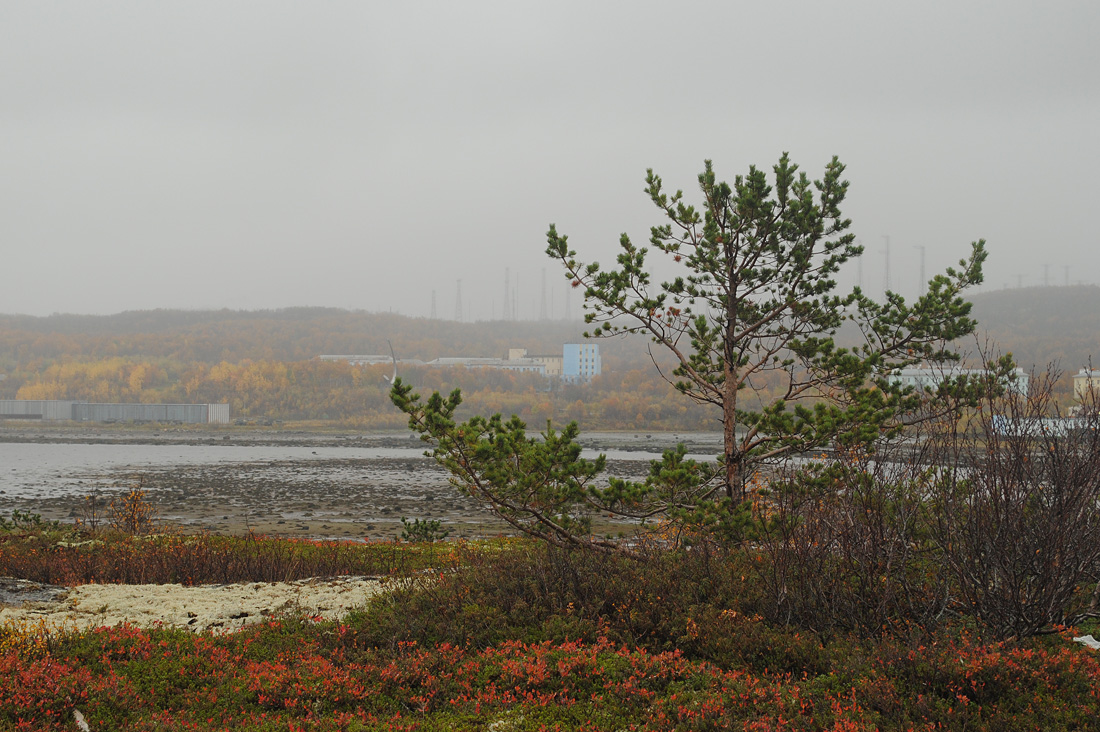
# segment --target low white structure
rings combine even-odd
[[[323,361],[336,362],[346,362],[355,365],[367,365],[388,364],[392,363],[392,357],[388,355],[320,355],[319,359]]]
[[[992,427],[995,434],[1005,437],[1020,438],[1062,438],[1082,430],[1090,430],[1095,428],[1095,422],[1091,419],[1068,417],[1058,417],[1044,418],[1030,417],[1018,418],[1002,415],[995,415],[992,419]]]
[[[510,348],[506,358],[483,357],[441,357],[428,362],[412,359],[396,359],[397,365],[411,365],[433,367],[487,368],[525,373],[535,373],[543,376],[559,378],[569,381],[586,381],[601,373],[602,365],[598,344],[564,344],[562,355],[529,355],[525,348]],[[323,361],[339,361],[357,365],[369,365],[390,364],[395,360],[390,356],[380,355],[322,355],[318,358]]]
[[[893,383],[911,387],[920,391],[932,391],[938,388],[945,380],[956,378],[960,376],[982,376],[990,374],[989,370],[944,367],[940,368],[929,368],[908,368],[897,370],[889,374],[888,378]],[[1026,395],[1029,390],[1029,374],[1018,366],[1010,376],[1006,388],[1020,395]]]
[[[545,365],[529,358],[502,359],[498,358],[474,357],[442,357],[426,363],[425,366],[452,367],[460,366],[467,368],[487,368],[528,373],[537,373],[541,375],[546,375]]]

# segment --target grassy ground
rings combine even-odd
[[[525,542],[359,545],[216,537],[104,535],[87,544],[63,527],[30,527],[0,534],[0,574],[56,582],[227,582],[343,573],[410,576],[364,609],[336,622],[284,617],[223,637],[169,629],[106,628],[58,636],[30,626],[0,630],[0,729],[73,730],[78,709],[93,729],[388,730],[712,730],[1072,730],[1100,729],[1100,659],[1068,638],[1079,629],[1014,643],[994,643],[982,639],[966,618],[948,619],[931,627],[900,623],[884,632],[859,636],[784,625],[765,618],[758,585],[744,557],[705,552],[657,553],[641,562],[557,551]]]

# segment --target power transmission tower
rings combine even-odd
[[[546,321],[548,317],[547,310],[546,283],[546,271],[543,267],[541,274],[541,293],[540,320]]]
[[[436,290],[433,289],[431,295],[431,300],[430,319],[434,320],[437,319],[436,294]]]
[[[504,293],[504,299],[502,309],[502,320],[506,321],[511,319],[511,315],[509,305],[509,301],[511,288],[510,281],[510,269],[506,268],[505,274]]]
[[[455,311],[455,320],[459,322],[463,321],[462,289],[461,286],[462,280],[458,278],[457,283]]]
[[[885,242],[885,247],[884,251],[885,257],[884,286],[884,291],[888,293],[891,289],[891,278],[890,255],[890,237],[887,235],[883,235]]]
[[[920,268],[918,288],[919,296],[923,296],[926,292],[925,265],[925,261],[926,247],[923,245],[915,245],[915,248],[920,251]]]
[[[863,284],[863,274],[862,251],[857,258],[857,287],[862,290]],[[859,245],[862,243],[857,239],[856,243]]]

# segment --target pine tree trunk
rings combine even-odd
[[[739,502],[744,500],[742,477],[741,450],[737,442],[737,400],[740,382],[735,351],[737,322],[737,299],[732,291],[727,298],[726,309],[725,335],[723,347],[723,430],[726,494],[731,502]],[[727,281],[732,284],[735,280],[733,269],[733,253],[727,246],[726,252],[727,270]]]
[[[741,477],[741,468],[740,451],[736,442],[736,421],[728,413],[725,417],[724,430],[724,454],[726,475],[725,480],[727,497],[732,500],[739,501],[745,499]]]
[[[740,501],[744,499],[741,475],[741,452],[736,433],[737,423],[736,413],[738,390],[738,376],[730,364],[734,362],[729,336],[727,336],[723,390],[723,431],[726,495],[732,501]]]

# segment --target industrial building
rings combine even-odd
[[[562,379],[570,382],[587,381],[602,372],[602,362],[597,344],[586,343],[582,344],[564,344],[563,349],[563,362]]]
[[[442,357],[426,363],[425,366],[442,367],[487,368],[524,373],[535,373],[545,376],[546,372],[545,364],[523,357],[512,359],[477,357]]]
[[[72,401],[50,400],[0,400],[0,418],[7,419],[22,419],[56,421],[72,419],[72,407],[76,402]]]
[[[518,348],[509,349],[507,358],[479,357],[442,357],[427,362],[416,359],[396,359],[396,364],[432,367],[488,368],[527,373],[532,373],[573,382],[589,380],[602,372],[602,363],[598,344],[564,344],[562,355],[529,355],[526,349]],[[320,355],[320,359],[326,361],[341,361],[356,365],[391,364],[394,360],[391,356],[377,355]]]
[[[0,419],[15,419],[57,421],[102,422],[151,422],[197,424],[229,424],[229,404],[118,404],[55,400],[0,400]]]
[[[944,380],[956,378],[960,376],[977,376],[988,375],[988,371],[983,369],[947,368],[909,368],[901,369],[891,373],[888,377],[892,383],[910,387],[920,391],[931,391],[937,389]],[[1017,367],[1013,373],[1008,376],[1008,383],[1004,384],[1007,389],[1021,395],[1027,395],[1029,391],[1029,374],[1021,368]]]

